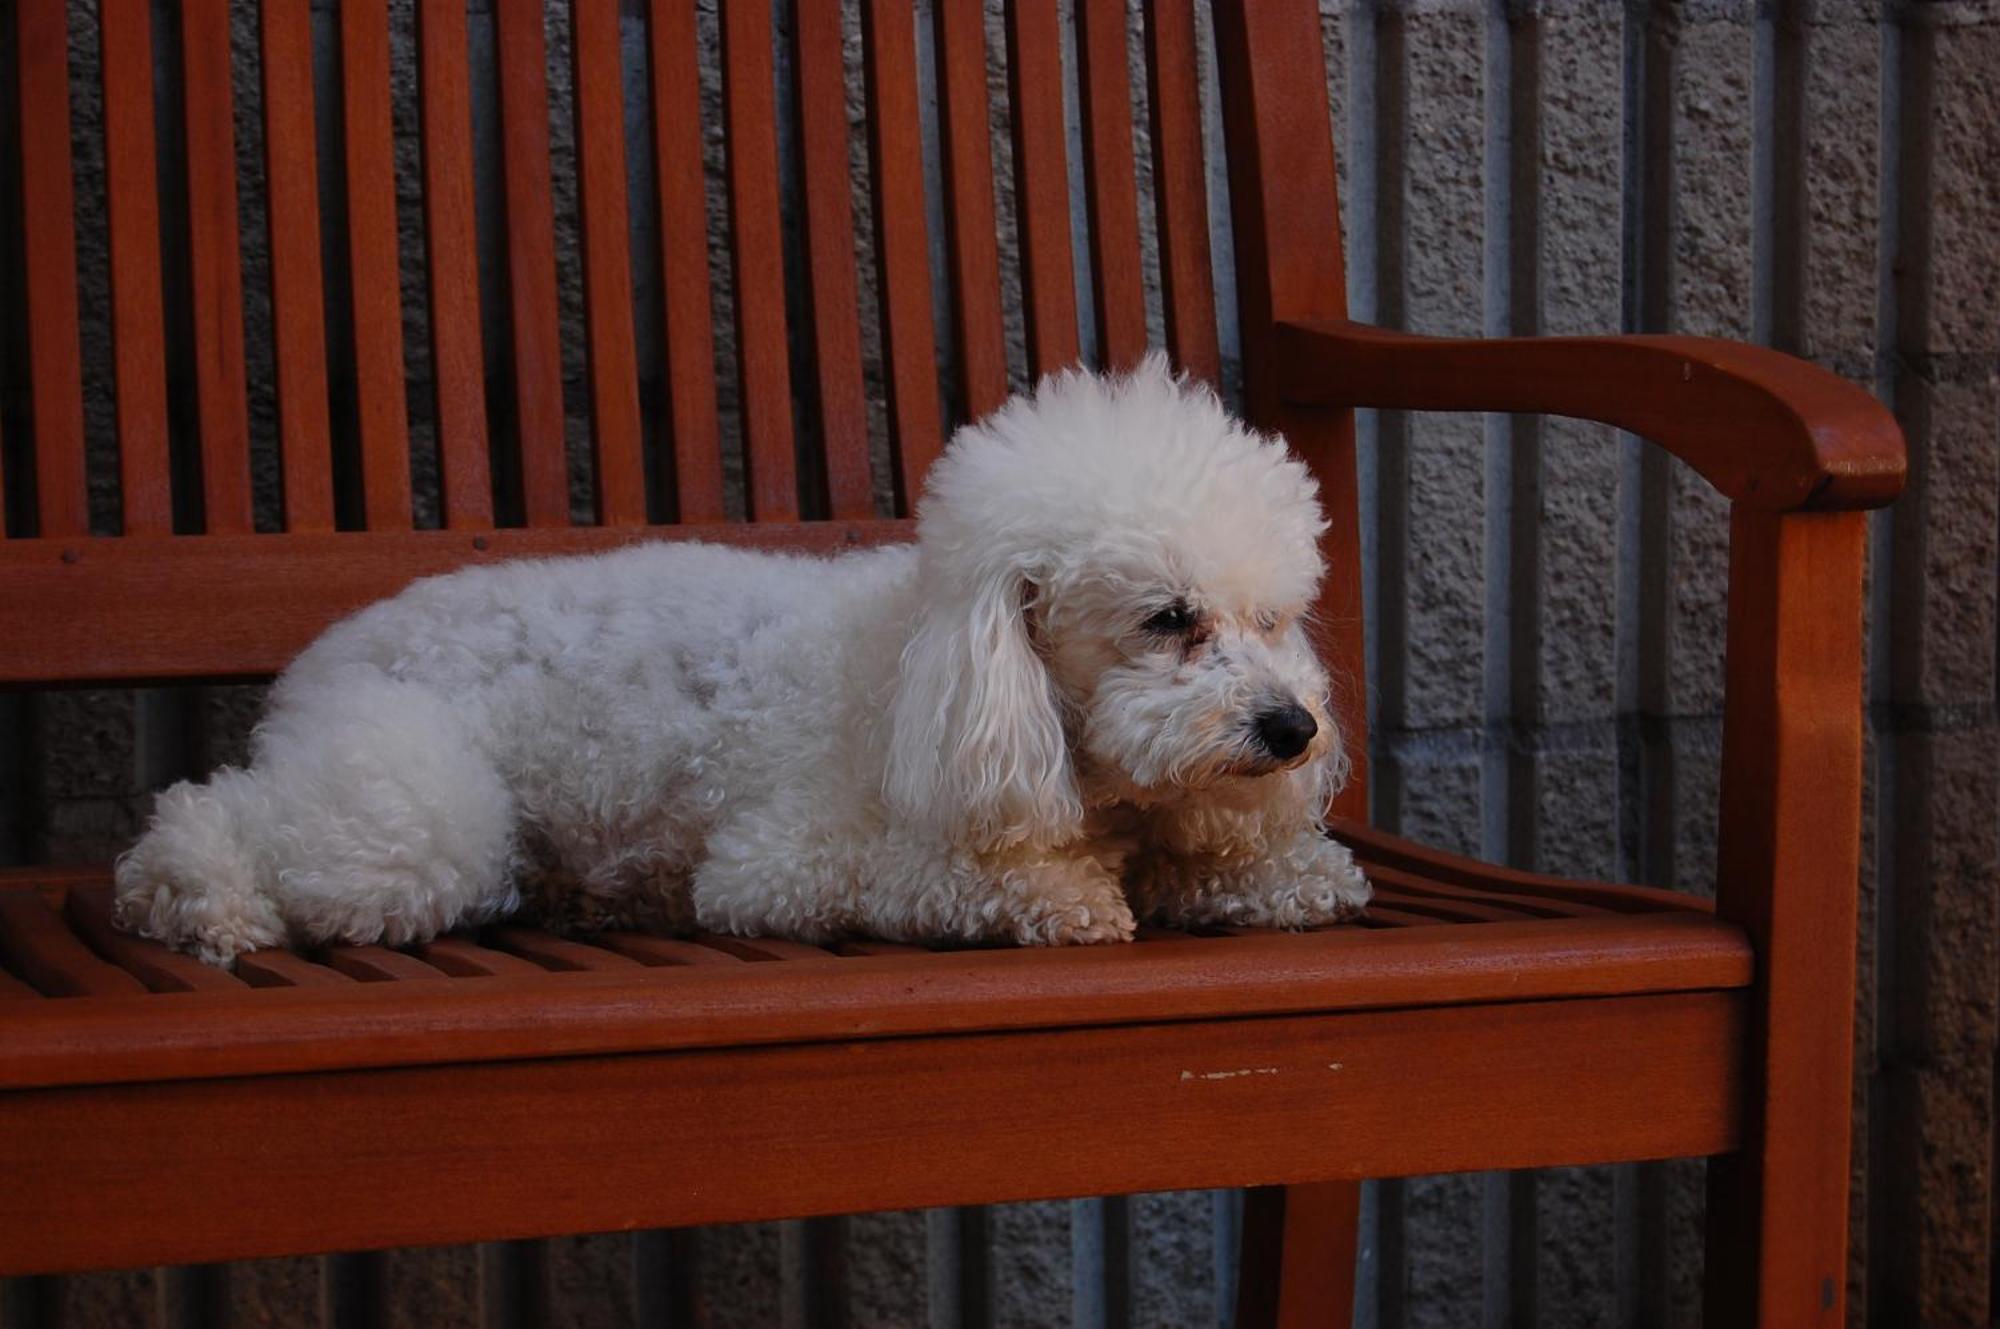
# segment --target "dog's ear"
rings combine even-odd
[[[884,791],[890,807],[907,822],[931,829],[956,844],[983,850],[1062,843],[1079,832],[1082,810],[1054,685],[1032,642],[1025,614],[1032,587],[1021,572],[987,569],[960,586],[931,586],[903,652],[893,704]]]

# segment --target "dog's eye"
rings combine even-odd
[[[1185,601],[1177,600],[1148,617],[1142,624],[1143,629],[1148,632],[1163,635],[1184,636],[1194,628],[1196,621],[1194,613]]]

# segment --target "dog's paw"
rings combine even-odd
[[[1018,942],[1029,945],[1081,945],[1117,943],[1133,940],[1137,923],[1129,905],[1121,896],[1052,908],[1021,920]]]

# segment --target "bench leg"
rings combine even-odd
[[[1235,1325],[1240,1329],[1348,1329],[1354,1307],[1360,1188],[1358,1181],[1255,1188],[1246,1193]]]

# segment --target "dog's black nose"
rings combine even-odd
[[[1255,735],[1260,745],[1279,760],[1289,760],[1304,751],[1317,733],[1317,724],[1309,711],[1295,703],[1286,704],[1260,713],[1254,719]]]

